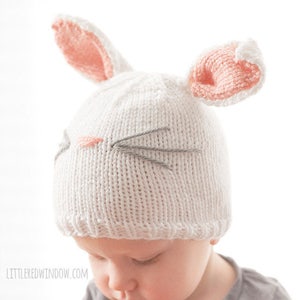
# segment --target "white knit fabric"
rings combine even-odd
[[[89,77],[96,78],[100,81],[98,91],[84,103],[64,133],[64,137],[55,159],[54,190],[54,204],[56,221],[59,228],[65,235],[133,239],[201,239],[221,237],[227,231],[231,219],[229,174],[226,149],[223,135],[213,110],[205,104],[222,105],[235,103],[255,92],[263,83],[263,70],[258,50],[253,42],[237,47],[237,57],[232,57],[233,49],[217,52],[209,60],[203,59],[203,63],[196,65],[189,79],[193,85],[193,92],[187,80],[164,74],[150,74],[132,71],[102,32],[89,23],[77,18],[64,17],[55,22],[56,41],[70,64],[82,72],[87,71]],[[109,78],[102,76],[93,77],[91,71],[102,67],[108,70]],[[208,96],[207,100],[193,97],[199,93]],[[214,93],[219,94],[223,97],[215,101]],[[246,61],[253,61],[256,66]]]
[[[180,80],[166,75],[128,72],[102,83],[98,92],[85,103],[66,131],[71,145],[57,156],[55,167],[55,183],[54,194],[57,223],[64,234],[75,236],[103,237],[137,239],[200,239],[223,236],[230,223],[229,178],[226,153],[223,138],[213,112],[207,107],[192,96]],[[94,136],[103,138],[103,142],[93,147],[85,148],[78,145],[78,138],[83,136]],[[113,143],[123,139],[120,143],[128,146],[122,150]],[[153,148],[148,149],[133,148],[139,146]],[[65,148],[66,142],[61,146]],[[124,139],[136,135],[130,139]]]

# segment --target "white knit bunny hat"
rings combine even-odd
[[[59,228],[65,235],[134,239],[201,239],[221,237],[229,227],[231,219],[229,189],[229,174],[226,149],[222,133],[213,111],[208,105],[226,105],[233,104],[256,92],[262,86],[264,73],[260,52],[253,41],[243,43],[233,42],[222,47],[213,49],[203,54],[192,68],[188,78],[183,79],[163,74],[150,74],[133,71],[123,58],[113,47],[104,34],[89,23],[81,19],[63,16],[58,18],[53,25],[56,35],[56,41],[70,64],[89,78],[97,82],[99,86],[99,91],[85,102],[65,132],[63,141],[55,159],[54,192],[55,217]]]

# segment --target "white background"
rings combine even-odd
[[[136,70],[170,73],[185,77],[191,65],[204,49],[233,40],[255,39],[263,52],[267,69],[266,83],[258,94],[235,106],[216,109],[224,126],[231,158],[232,181],[233,222],[230,230],[217,247],[217,251],[233,257],[240,265],[254,268],[264,274],[278,278],[294,299],[300,299],[299,284],[300,253],[299,232],[300,227],[299,214],[300,193],[299,189],[300,151],[299,138],[300,120],[299,75],[300,63],[299,10],[296,0],[276,1],[253,0],[171,1],[154,0],[150,1],[114,1],[88,0],[80,1],[54,0],[48,1],[0,0],[0,233],[0,299],[81,299],[88,279],[66,280],[20,280],[7,279],[7,269],[14,267],[23,268],[27,267],[88,268],[87,256],[77,248],[71,238],[62,237],[54,225],[51,200],[53,159],[64,129],[82,102],[95,91],[96,86],[81,76],[68,66],[55,44],[51,24],[55,16],[62,13],[81,17],[90,20],[103,31]]]

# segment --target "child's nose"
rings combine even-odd
[[[108,284],[110,289],[117,291],[125,292],[128,291],[133,291],[136,287],[137,286],[137,282],[133,275],[126,267],[122,266],[118,266],[114,264],[110,264],[109,271],[109,279]]]

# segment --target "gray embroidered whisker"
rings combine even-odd
[[[57,154],[56,154],[54,158],[54,162],[56,161],[59,156],[60,155],[70,147],[70,140],[68,135],[65,129],[64,134],[64,138],[65,142],[59,144],[60,149],[59,150]]]
[[[138,158],[143,159],[150,162],[160,165],[160,166],[169,170],[172,170],[172,168],[170,167],[165,163],[148,157],[134,152],[132,151],[127,150],[127,148],[118,147],[120,146],[118,145],[114,148],[117,149],[124,153],[132,155]]]
[[[111,144],[111,147],[113,147],[117,144],[123,141],[124,141],[134,138],[149,134],[163,130],[170,130],[170,128],[168,127],[162,127],[160,128],[154,129],[146,131],[141,133],[126,137],[122,139],[118,140]]]
[[[118,147],[122,148],[131,149],[145,150],[154,151],[164,152],[177,153],[193,153],[195,152],[198,153],[202,151],[199,149],[171,149],[165,148],[167,149],[161,148],[152,147],[142,146],[130,145],[122,144],[118,144]]]

